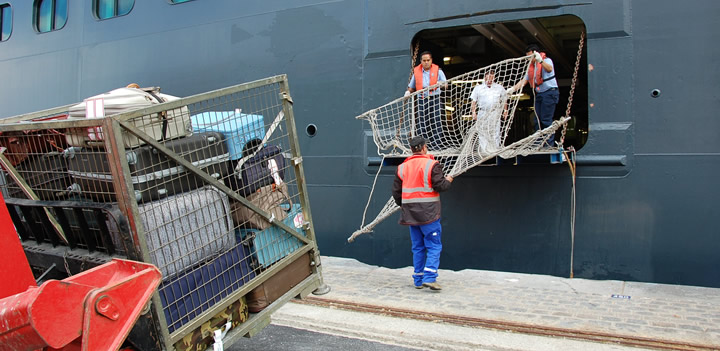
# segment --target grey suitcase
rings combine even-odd
[[[235,245],[235,233],[232,220],[230,216],[230,206],[227,196],[222,192],[211,187],[204,187],[138,206],[138,210],[144,229],[151,262],[159,268],[165,280],[229,249]]]
[[[130,170],[136,200],[140,203],[144,203],[175,194],[195,189],[206,185],[202,179],[189,172],[183,167],[149,145],[126,151],[127,160]],[[113,186],[107,156],[103,149],[84,148],[77,150],[71,149],[67,151],[69,172],[75,183],[72,187],[73,191],[100,201],[109,202],[116,201],[116,191]],[[229,175],[229,155],[221,133],[220,132],[197,133],[188,137],[168,141],[164,145],[217,179],[221,179]]]

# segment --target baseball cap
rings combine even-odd
[[[426,142],[424,138],[420,136],[417,136],[410,139],[410,145],[411,149],[413,152],[417,152],[421,151]]]

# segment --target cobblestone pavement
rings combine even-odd
[[[572,279],[549,276],[473,270],[454,271],[440,270],[438,281],[444,290],[414,289],[411,278],[412,268],[391,269],[364,264],[352,259],[322,256],[323,274],[325,281],[333,290],[328,294],[314,297],[322,300],[350,302],[444,314],[548,327],[672,341],[720,348],[720,289],[619,281],[597,281],[582,279]]]

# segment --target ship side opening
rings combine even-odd
[[[412,40],[411,51],[418,47],[418,52],[430,51],[433,55],[433,63],[438,64],[448,78],[454,77],[510,58],[525,56],[525,48],[530,44],[536,44],[553,60],[560,98],[554,113],[554,121],[565,115],[578,53],[578,49],[581,33],[585,31],[585,26],[580,18],[570,15],[490,23],[480,23],[466,26],[430,29],[419,32]],[[588,139],[588,103],[586,46],[582,49],[570,114],[572,118],[568,123],[564,143],[566,149],[571,146],[576,150],[580,150]],[[508,145],[534,133],[534,106],[532,89],[527,85],[523,90],[512,125],[504,144]],[[457,107],[470,104],[469,97],[459,101],[446,101],[447,111],[463,110]],[[451,111],[447,117],[447,124],[462,123],[462,116],[454,116]],[[559,140],[562,131],[558,131],[555,140]],[[420,57],[416,57],[415,65],[420,64]]]

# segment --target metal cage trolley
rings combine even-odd
[[[281,75],[179,99],[157,89],[130,86],[87,98],[83,102],[0,120],[0,187],[31,266],[39,280],[73,275],[120,257],[154,264],[162,274],[160,285],[126,341],[140,351],[204,349],[220,342],[227,346],[242,336],[252,336],[269,323],[271,313],[291,298],[328,290],[323,281],[287,78]]]

